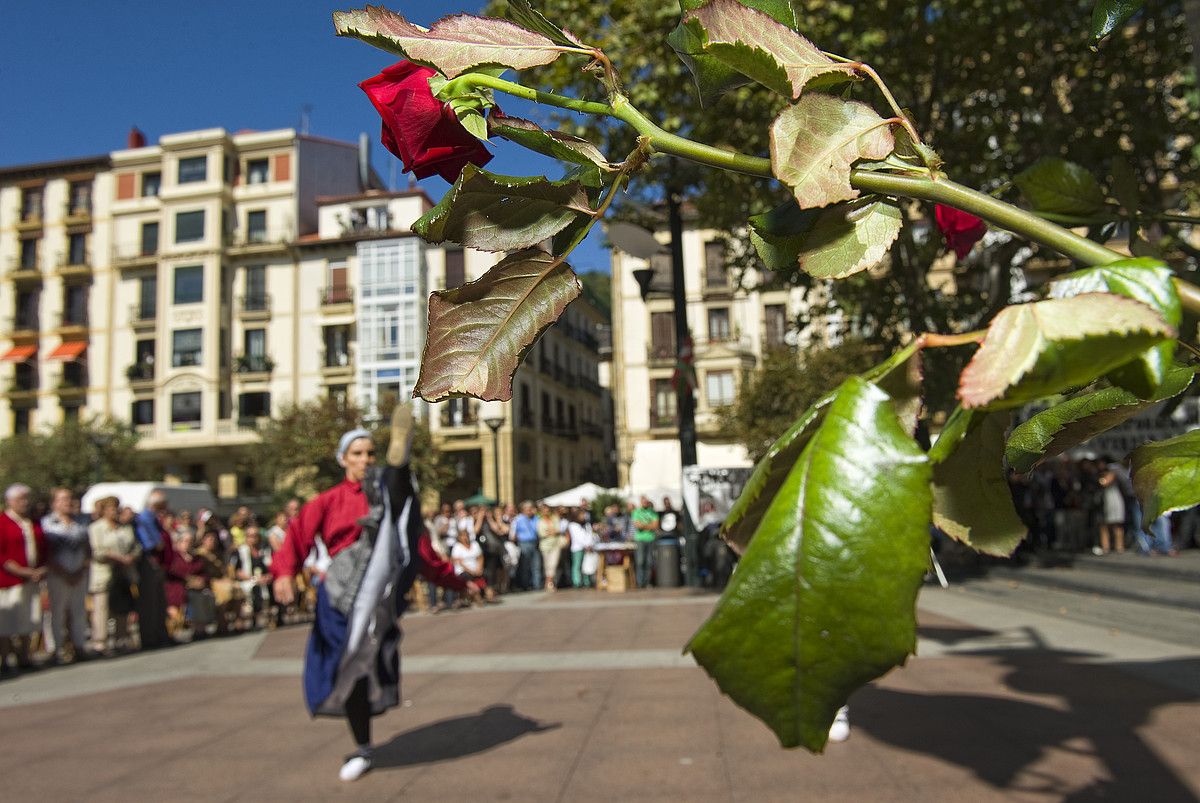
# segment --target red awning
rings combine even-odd
[[[78,359],[81,354],[86,350],[88,345],[86,341],[68,341],[62,343],[49,354],[47,360],[55,360],[72,361]]]
[[[0,361],[13,362],[24,362],[37,353],[38,345],[17,345],[6,352],[0,359]]]

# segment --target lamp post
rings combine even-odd
[[[480,402],[479,417],[491,430],[493,438],[494,486],[494,498],[498,504],[501,500],[500,463],[499,454],[499,431],[505,421],[505,414],[502,402]]]

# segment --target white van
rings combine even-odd
[[[138,512],[145,509],[148,498],[153,491],[160,491],[166,496],[169,509],[176,511],[187,510],[195,513],[200,507],[212,510],[216,507],[216,500],[209,485],[192,483],[178,484],[166,484],[146,481],[148,482],[103,482],[90,487],[84,494],[81,500],[81,511],[88,514],[92,512],[96,500],[115,495],[120,501],[121,506],[127,506]]]

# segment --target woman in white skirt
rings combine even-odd
[[[1124,553],[1125,539],[1126,508],[1121,486],[1121,475],[1124,471],[1123,467],[1107,458],[1104,461],[1106,465],[1104,473],[1100,476],[1099,483],[1103,489],[1102,505],[1103,511],[1103,523],[1100,528],[1100,546],[1093,550],[1096,555],[1108,554],[1112,549],[1119,553]]]
[[[39,524],[29,518],[31,489],[25,484],[14,484],[5,491],[5,511],[0,517],[0,672],[8,673],[9,654],[15,654],[18,668],[31,667],[30,637],[41,628],[40,584],[46,574],[44,537]]]

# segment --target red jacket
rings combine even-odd
[[[0,513],[0,588],[8,588],[20,585],[25,582],[24,578],[19,577],[4,570],[4,565],[11,560],[21,567],[32,568],[45,566],[47,557],[44,536],[39,523],[31,520],[35,538],[37,559],[33,567],[27,561],[24,532],[18,523],[6,512]]]

